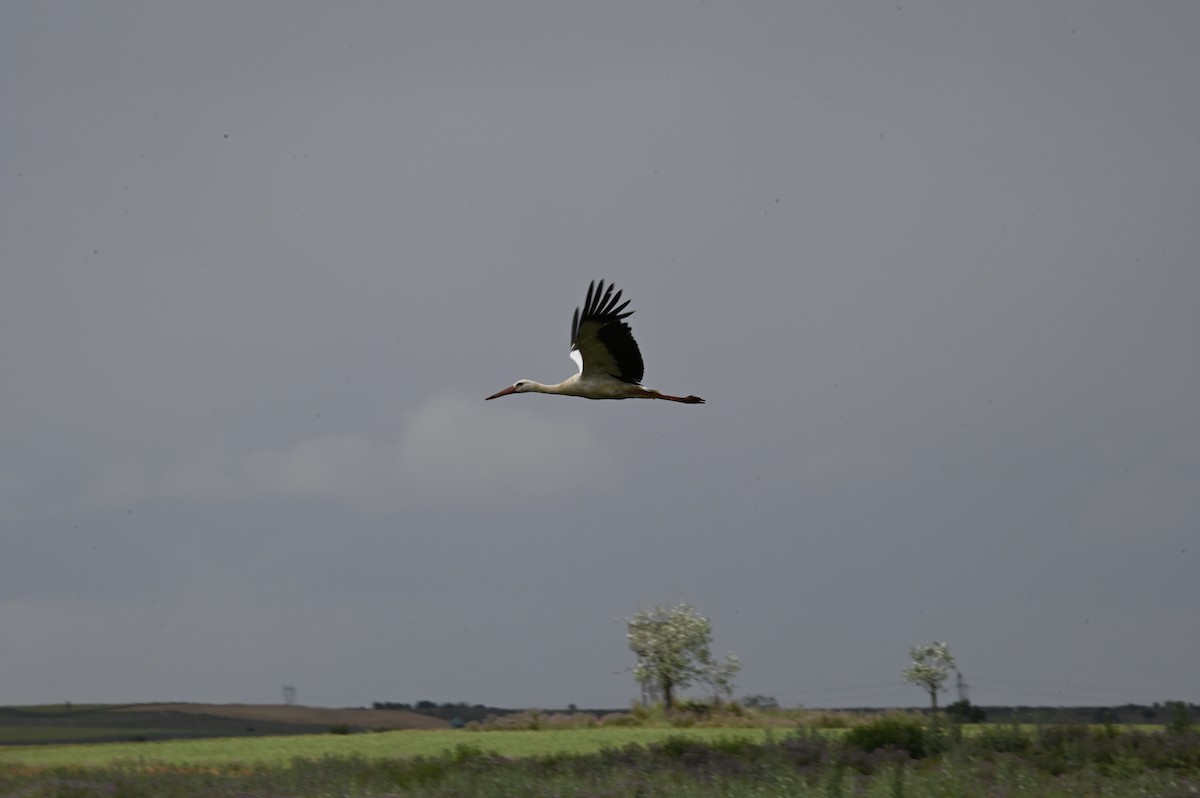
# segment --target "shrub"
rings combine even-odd
[[[608,713],[600,718],[599,725],[606,727],[636,727],[641,725],[641,721],[635,716],[629,713]]]
[[[595,716],[586,712],[560,713],[546,713],[535,709],[497,716],[491,714],[481,721],[473,721],[464,727],[470,731],[524,730],[529,731],[558,729],[592,728],[598,724]],[[636,723],[605,723],[605,725],[640,725]]]
[[[969,700],[963,699],[953,703],[946,707],[945,711],[948,716],[962,723],[983,723],[986,719],[986,713],[982,708],[972,705]]]
[[[701,717],[707,717],[713,713],[714,706],[708,702],[696,699],[685,698],[676,700],[672,711],[678,713],[686,713]]]
[[[854,720],[849,713],[833,710],[823,710],[819,711],[808,711],[804,713],[798,723],[804,727],[816,729],[841,729],[848,728],[854,725]]]
[[[677,728],[690,728],[696,725],[697,721],[697,716],[687,712],[677,712],[673,711],[668,714],[668,718],[671,726]]]
[[[1042,726],[1037,729],[1033,758],[1038,768],[1054,775],[1059,775],[1088,763],[1096,764],[1108,761],[1110,757],[1107,747],[1096,745],[1096,741],[1112,739],[1109,734],[1093,735],[1087,726],[1078,725],[1057,724]]]
[[[926,750],[926,730],[919,720],[902,715],[886,715],[851,728],[842,739],[847,747],[868,753],[881,749],[890,748],[904,752],[914,759],[924,757]]]
[[[1032,742],[1030,738],[1016,723],[1003,726],[987,726],[978,734],[972,738],[972,743],[982,750],[997,753],[1021,754],[1028,752],[1032,746]]]
[[[1191,714],[1188,704],[1182,701],[1168,701],[1166,705],[1169,714],[1166,729],[1169,733],[1180,735],[1189,733],[1192,727]]]
[[[798,769],[810,768],[821,765],[826,761],[830,746],[830,742],[827,736],[811,730],[805,731],[798,730],[780,741],[779,748],[790,763]]]

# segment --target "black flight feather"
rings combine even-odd
[[[572,323],[572,349],[579,350],[584,359],[585,371],[598,369],[620,380],[635,384],[641,383],[644,373],[644,365],[640,351],[627,324],[622,321],[635,311],[625,311],[630,299],[619,305],[622,294],[621,290],[614,293],[614,285],[605,286],[605,280],[590,283],[583,308],[576,308]]]

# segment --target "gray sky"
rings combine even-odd
[[[924,696],[899,678],[912,643],[948,640],[978,703],[1061,704],[1200,700],[1200,357],[1200,156],[1200,7],[1198,3],[680,3],[43,3],[0,6],[0,535],[0,703],[168,700],[278,702],[286,682],[304,703],[338,705],[429,699],[515,706],[623,706],[635,693],[622,621],[643,606],[687,601],[713,620],[716,652],[735,651],[745,663],[737,692],[774,694],[785,705],[918,705]],[[706,397],[705,407],[528,396],[481,400],[520,377],[555,382],[569,375],[569,319],[593,277],[614,280],[630,299],[651,388]]]

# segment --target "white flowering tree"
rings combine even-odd
[[[677,691],[699,682],[710,685],[719,692],[732,693],[734,677],[742,665],[731,653],[720,663],[714,661],[709,649],[711,642],[711,625],[708,619],[700,615],[688,604],[682,603],[670,608],[657,606],[652,610],[641,610],[628,620],[627,635],[630,647],[637,659],[634,671],[635,678],[644,689],[661,696],[665,707],[671,709]]]
[[[932,712],[935,717],[938,709],[937,695],[956,664],[954,658],[950,653],[948,644],[936,640],[928,644],[913,646],[910,650],[912,664],[902,672],[905,680],[924,689],[930,695]]]

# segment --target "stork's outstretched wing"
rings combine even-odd
[[[579,365],[584,376],[602,373],[631,384],[640,384],[644,374],[644,364],[640,351],[628,325],[622,320],[632,315],[633,311],[621,312],[629,305],[629,299],[618,306],[622,292],[618,290],[614,295],[612,283],[606,288],[602,281],[590,283],[584,306],[576,309],[572,324],[572,357]]]

